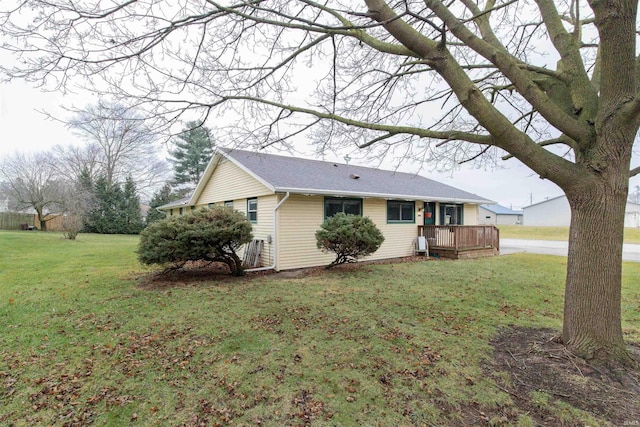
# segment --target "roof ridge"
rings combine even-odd
[[[446,185],[450,186],[449,184],[445,184],[422,175],[418,173],[400,171],[396,169],[393,170],[389,169],[367,166],[356,165],[347,163],[339,163],[341,162],[323,160],[306,158],[307,157],[288,156],[280,154],[273,154],[269,153],[238,149],[220,147],[219,149],[232,156],[233,152],[238,152],[242,154],[263,156],[276,157],[286,159],[319,163],[324,164],[332,164],[336,166],[344,166],[366,170],[379,171],[418,177],[436,182],[442,185]]]

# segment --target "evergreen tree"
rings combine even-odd
[[[95,181],[93,188],[93,192],[94,202],[92,208],[87,216],[87,231],[96,233],[107,234],[113,234],[128,233],[127,229],[124,211],[126,204],[123,190],[119,184],[109,184],[105,176],[99,176]]]
[[[118,231],[118,233],[127,234],[138,234],[144,227],[140,205],[140,200],[136,190],[136,186],[132,176],[129,175],[127,178],[123,187],[121,205],[119,212],[121,219],[122,229]]]
[[[158,207],[168,203],[177,198],[173,195],[172,191],[171,186],[167,183],[160,189],[155,193],[149,203],[150,207],[149,211],[147,215],[146,220],[147,225],[148,225],[154,222],[165,218],[166,214],[157,210]]]
[[[191,121],[186,124],[183,132],[174,141],[175,149],[171,150],[170,153],[174,167],[174,184],[187,184],[195,187],[199,181],[207,165],[213,154],[213,149],[214,145],[209,131],[210,130],[196,122]]]

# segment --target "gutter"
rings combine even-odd
[[[480,198],[476,199],[451,197],[445,197],[421,195],[401,194],[392,194],[365,192],[348,191],[338,190],[313,189],[307,188],[292,188],[285,187],[281,188],[276,188],[275,191],[300,194],[319,195],[342,197],[376,198],[394,200],[419,200],[455,203],[482,204],[494,204],[497,202]]]
[[[290,192],[287,191],[284,198],[275,206],[273,213],[273,222],[274,220],[273,229],[273,263],[269,266],[253,268],[243,270],[246,272],[253,272],[269,270],[273,270],[276,268],[277,256],[277,233],[278,229],[277,212],[278,210],[290,196]]]

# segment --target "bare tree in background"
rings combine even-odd
[[[425,1],[272,1],[250,0],[234,2],[146,0],[111,3],[92,1],[35,0],[4,7],[0,20],[5,37],[4,49],[16,52],[18,67],[4,70],[10,78],[24,78],[56,89],[78,84],[146,105],[148,115],[174,121],[190,110],[201,113],[200,122],[213,114],[240,121],[244,126],[224,129],[216,139],[252,140],[261,146],[286,142],[304,133],[310,136],[321,151],[347,145],[366,147],[378,155],[403,151],[406,156],[442,165],[496,160],[513,155],[542,177],[563,188],[572,209],[562,340],[571,351],[588,359],[632,363],[623,341],[621,321],[621,272],[624,211],[630,177],[639,173],[640,168],[630,169],[633,143],[640,123],[636,52],[637,0],[555,2],[548,0]]]
[[[62,213],[64,186],[64,182],[60,179],[52,165],[51,158],[48,153],[27,154],[17,153],[4,158],[0,164],[0,175],[7,184],[12,199],[16,201],[18,209],[32,208],[36,212],[41,230],[46,231],[46,218],[48,214],[58,215]],[[48,219],[52,219],[51,215]]]
[[[95,105],[90,105],[78,112],[69,122],[69,126],[87,144],[82,148],[70,148],[58,151],[69,170],[64,175],[75,175],[76,180],[83,170],[88,171],[93,180],[100,174],[105,177],[109,185],[124,182],[130,175],[140,190],[151,190],[166,179],[167,171],[167,164],[157,156],[161,146],[156,134],[146,124],[144,118],[133,109],[122,104],[99,101]]]
[[[88,142],[82,145],[57,145],[53,147],[51,151],[55,159],[54,166],[60,175],[73,182],[79,182],[84,178],[93,181],[101,174],[102,156],[102,148],[96,142]]]

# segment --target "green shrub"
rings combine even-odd
[[[166,265],[173,264],[172,268],[181,268],[187,261],[199,261],[222,262],[227,264],[232,274],[241,276],[244,272],[242,262],[236,253],[239,248],[252,240],[252,226],[243,214],[228,207],[215,206],[209,209],[202,209],[186,215],[172,217],[152,223],[142,232],[138,250],[138,257],[141,263]]]
[[[330,268],[341,263],[355,262],[360,258],[374,253],[384,241],[384,237],[381,232],[376,226],[370,218],[339,213],[327,219],[321,227],[316,233],[316,239],[317,247],[325,252],[332,252],[336,254],[336,259],[326,267]]]

